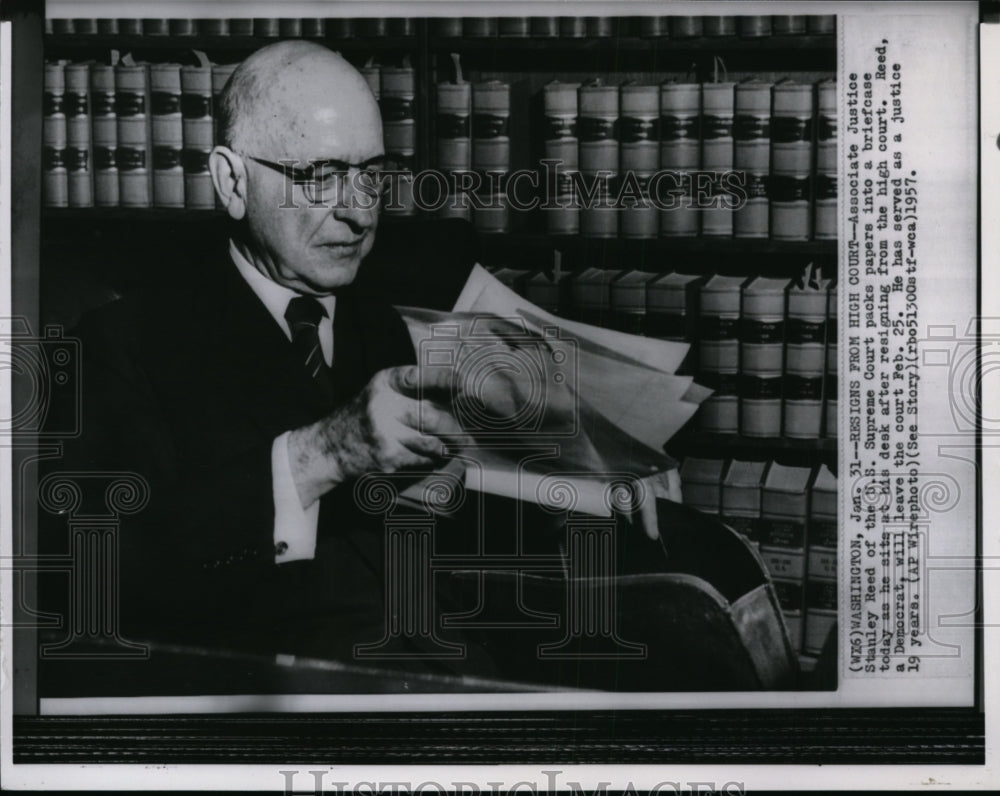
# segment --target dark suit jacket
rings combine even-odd
[[[120,540],[122,608],[125,636],[137,639],[157,637],[348,659],[355,643],[379,641],[384,626],[381,521],[356,510],[349,485],[333,490],[321,502],[317,555],[313,561],[274,565],[271,447],[276,435],[320,418],[331,408],[294,354],[285,335],[230,261],[205,262],[195,284],[166,285],[113,303],[84,317],[77,332],[82,344],[82,437],[67,443],[66,457],[54,467],[69,470],[133,471],[149,481],[151,504],[133,518],[123,518]],[[354,397],[377,370],[416,361],[403,321],[390,306],[347,289],[339,293],[334,322],[336,401]]]

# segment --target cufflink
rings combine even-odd
[[[278,556],[284,555],[288,550],[288,542],[280,541],[275,544],[275,555]]]

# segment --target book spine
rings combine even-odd
[[[751,294],[745,291],[740,328],[740,429],[742,434],[752,437],[778,437],[781,431],[785,299],[782,293],[773,292]]]
[[[584,38],[587,34],[587,29],[586,18],[582,17],[568,17],[559,17],[559,26],[560,36],[564,38]]]
[[[214,142],[212,99],[212,69],[206,66],[183,66],[181,70],[181,99],[184,187],[185,206],[189,209],[210,209],[215,207],[215,199],[208,161]]]
[[[467,195],[458,187],[456,172],[470,172],[472,167],[471,137],[472,89],[470,82],[460,83],[442,83],[437,86],[437,108],[436,131],[438,136],[436,151],[438,168],[446,178],[449,188],[445,203],[438,213],[440,217],[471,219],[471,209]]]
[[[118,18],[118,26],[119,34],[126,36],[134,36],[143,35],[143,20],[136,18]]]
[[[555,38],[559,36],[559,17],[532,17],[530,21],[530,28],[531,36],[539,38]]]
[[[807,18],[807,32],[811,35],[830,35],[835,32],[836,24],[836,15],[809,15]]]
[[[504,192],[504,181],[511,167],[510,110],[510,85],[499,81],[488,81],[473,85],[472,102],[472,166],[482,180],[479,197],[484,207],[474,209],[473,220],[478,230],[488,233],[505,232],[509,230],[509,209]]]
[[[230,32],[229,23],[229,19],[219,18],[203,19],[199,20],[199,32],[204,36],[228,36]]]
[[[68,202],[70,207],[92,207],[94,203],[92,132],[90,92],[90,67],[88,63],[68,64],[65,70],[65,93],[64,104],[67,128],[67,140],[66,161],[68,176]]]
[[[199,32],[199,25],[198,20],[187,18],[169,19],[169,34],[172,36],[196,36]]]
[[[657,38],[669,36],[669,18],[664,16],[640,16],[637,21],[637,26],[638,32],[641,37],[652,38]]]
[[[580,215],[580,233],[589,237],[608,238],[617,237],[619,216],[615,203],[619,173],[619,86],[582,85],[578,93],[578,127],[580,172],[587,195],[583,199]]]
[[[463,35],[467,37],[485,38],[497,36],[498,30],[498,19],[495,17],[466,17],[462,19]]]
[[[666,82],[660,86],[660,168],[669,173],[667,179],[661,180],[664,198],[672,194],[676,200],[675,206],[669,205],[661,210],[659,230],[661,237],[695,236],[698,231],[698,214],[693,205],[692,173],[698,169],[700,158],[700,86],[696,84],[681,84]]]
[[[502,17],[498,19],[498,35],[502,38],[522,38],[530,36],[530,18],[521,16],[515,16],[513,17]]]
[[[698,296],[699,280],[692,280],[683,285],[672,286],[669,290],[652,283],[647,290],[646,334],[654,338],[689,343],[688,352],[677,369],[677,374],[689,374],[697,371],[698,335]]]
[[[93,18],[77,18],[73,20],[74,35],[96,35],[98,32],[97,19]]]
[[[67,132],[67,121],[64,104],[65,98],[65,64],[61,62],[45,63],[43,81],[42,199],[44,205],[48,207],[67,207],[69,203],[68,173],[66,166]]]
[[[612,17],[592,16],[585,18],[586,34],[588,37],[605,38],[614,36],[617,18]]]
[[[101,35],[119,35],[118,19],[109,18],[105,19],[97,19],[97,32]]]
[[[699,383],[713,390],[713,394],[702,403],[699,413],[701,427],[707,431],[719,433],[738,433],[739,316],[739,294],[734,295],[729,307],[706,307],[704,291],[701,297],[699,348]]]
[[[117,164],[117,116],[114,69],[109,65],[93,64],[90,71],[91,91],[92,135],[94,170],[94,193],[95,205],[99,207],[117,207],[120,202],[119,179]]]
[[[150,18],[148,19],[142,19],[142,34],[145,36],[170,36],[170,20],[165,18]]]
[[[75,25],[73,19],[63,18],[52,19],[52,30],[55,35],[71,35],[75,34]]]
[[[180,64],[157,64],[150,67],[153,162],[153,204],[157,207],[184,207],[184,174],[181,162],[183,147]]]
[[[579,173],[579,142],[577,137],[578,115],[578,84],[553,82],[546,85],[543,92],[544,140],[543,152],[546,159],[554,162],[547,175],[551,175],[547,188],[554,200],[542,209],[549,234],[579,234],[580,215],[579,204],[576,199],[572,174]]]
[[[322,38],[326,36],[326,20],[323,18],[301,18],[301,36],[309,38]]]
[[[407,37],[415,35],[416,29],[415,19],[411,17],[392,17],[387,20],[386,32],[389,37]]]
[[[264,38],[277,38],[280,34],[280,22],[278,18],[254,18],[252,21],[252,30],[254,36]]]
[[[381,72],[380,97],[379,101],[382,115],[385,147],[388,158],[403,172],[398,181],[398,190],[392,190],[384,208],[391,215],[409,216],[415,213],[412,185],[412,173],[416,148],[416,132],[414,106],[415,94],[415,74],[411,67],[382,67]]]
[[[298,38],[302,36],[302,27],[300,18],[281,18],[279,21],[279,35],[283,38]]]
[[[146,64],[129,65],[119,64],[115,69],[118,146],[117,158],[119,174],[120,204],[124,207],[149,207],[152,203],[152,153],[149,99],[149,70]]]
[[[806,15],[771,15],[771,29],[773,35],[805,35],[807,28]]]
[[[700,16],[672,16],[670,19],[670,33],[671,37],[680,39],[698,37],[703,34],[703,18]]]
[[[766,498],[758,528],[760,553],[771,576],[781,610],[785,619],[793,649],[800,654],[803,649],[803,634],[805,595],[805,551],[807,535],[806,516],[776,516],[769,513]]]
[[[726,508],[726,494],[728,487],[724,484],[722,488],[723,494],[720,520],[749,541],[754,547],[759,549],[760,541],[760,526],[761,520],[760,507],[760,489],[756,490],[757,494],[756,507]],[[749,488],[741,486],[740,491],[746,492]]]
[[[456,38],[463,36],[463,22],[461,18],[455,17],[439,17],[431,20],[431,29],[434,36],[446,38]]]
[[[734,148],[733,129],[735,98],[735,86],[731,83],[703,83],[702,90],[702,146],[701,169],[709,174],[709,190],[708,205],[701,212],[701,235],[717,237],[727,237],[733,235],[733,210],[728,192],[723,189],[727,175],[734,168]]]
[[[819,438],[822,425],[822,399],[826,330],[826,291],[793,291],[789,293],[786,356],[786,370],[784,408],[784,436],[792,438]]]
[[[757,38],[766,37],[771,35],[771,17],[763,15],[738,16],[738,29],[740,37],[751,38]]]
[[[386,36],[388,32],[387,20],[382,17],[367,17],[355,19],[355,28],[357,35],[367,38],[380,38]]]
[[[777,240],[808,240],[810,236],[810,176],[812,171],[813,109],[813,86],[796,84],[789,81],[776,83],[773,94],[773,109],[771,125],[772,148],[771,215],[771,237]]]
[[[657,170],[659,161],[659,90],[657,86],[626,85],[621,88],[619,131],[620,142],[620,162],[622,207],[620,211],[621,236],[625,238],[654,238],[658,236],[659,222],[659,211],[651,202],[649,191],[650,180]]]
[[[835,439],[838,435],[838,296],[836,285],[829,290],[828,296],[826,332],[827,336],[826,357],[826,376],[824,386],[824,421],[825,437]]]
[[[734,169],[743,176],[746,199],[744,205],[733,212],[733,236],[740,238],[767,238],[769,234],[769,201],[767,188],[770,170],[770,141],[771,83],[747,82],[736,86],[734,126]]]
[[[836,624],[838,607],[837,594],[837,547],[838,529],[836,517],[820,516],[813,514],[810,518],[806,584],[806,611],[803,646],[805,653],[817,655],[822,651],[827,637]]]
[[[229,35],[234,36],[250,36],[254,35],[255,24],[255,20],[251,18],[230,18],[228,21]]]
[[[830,79],[817,84],[816,172],[814,234],[817,239],[836,239],[838,235],[837,222],[837,176],[838,172],[837,151],[837,103],[836,80]]]
[[[737,20],[735,16],[723,15],[725,16],[707,16],[703,17],[703,35],[711,37],[735,36],[737,32]]]

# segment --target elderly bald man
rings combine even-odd
[[[283,42],[258,50],[236,69],[220,97],[220,142],[208,161],[218,196],[233,225],[227,252],[199,264],[197,283],[174,284],[168,273],[156,290],[115,302],[83,319],[84,434],[68,444],[66,465],[74,469],[135,471],[150,483],[151,505],[123,523],[120,538],[124,635],[135,640],[160,637],[220,646],[352,660],[356,644],[377,644],[386,630],[383,522],[358,510],[351,491],[358,475],[440,463],[443,436],[449,429],[443,413],[417,399],[421,379],[405,325],[390,306],[358,295],[351,285],[376,233],[383,142],[379,109],[362,76],[340,56],[314,43]],[[398,663],[420,655],[419,640],[386,649]]]

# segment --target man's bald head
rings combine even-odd
[[[290,40],[261,48],[245,59],[233,73],[221,95],[218,113],[220,143],[236,151],[251,151],[284,146],[307,136],[301,128],[314,122],[327,123],[338,113],[378,113],[377,105],[366,82],[359,72],[340,55],[316,43]],[[297,155],[290,150],[278,152],[282,156]]]

